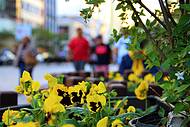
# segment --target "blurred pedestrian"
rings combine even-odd
[[[141,50],[131,51],[130,51],[125,55],[122,57],[122,59],[121,63],[119,67],[119,72],[123,75],[126,70],[130,70],[134,72],[134,74],[138,75],[138,76],[142,74],[144,71],[148,71],[148,72],[153,74],[154,75],[159,71],[159,67],[158,69],[156,66],[154,66],[150,69],[149,70],[145,70],[145,69],[147,65],[143,62],[145,62],[143,58],[139,58],[139,59],[133,57],[135,56],[139,56],[137,55],[141,56],[142,54],[142,56],[146,55],[145,52],[145,50],[148,44],[148,40],[144,39],[140,44],[140,46]]]
[[[24,37],[18,47],[16,54],[16,58],[14,62],[15,65],[19,67],[20,73],[20,77],[25,69],[27,71],[32,75],[32,71],[34,67],[37,63],[36,56],[36,51],[33,47],[32,49],[30,42],[31,44],[31,42],[30,38],[26,36],[27,37]]]
[[[131,42],[131,35],[130,37],[127,29],[128,28],[122,28],[120,32],[121,32],[122,36],[118,41],[118,42],[115,43],[115,47],[114,51],[115,59],[116,63],[120,65],[122,61],[122,57],[128,54],[128,44],[132,43]]]
[[[98,72],[104,72],[104,73],[106,77],[108,76],[109,66],[109,65],[111,61],[111,50],[109,46],[110,45],[107,45],[103,43],[103,39],[102,35],[98,35],[95,40],[96,43],[95,50],[94,50],[97,57],[96,61],[95,62],[96,66],[95,67],[95,71]]]
[[[83,35],[83,30],[81,28],[77,28],[76,30],[77,36],[72,39],[71,40],[69,44],[69,59],[72,60],[73,60],[75,69],[77,71],[83,71],[86,63],[89,59],[89,52],[90,50],[89,43],[85,37]]]

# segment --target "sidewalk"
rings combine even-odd
[[[72,72],[74,71],[74,67],[73,67],[72,63],[60,63],[62,64],[56,63],[53,63],[49,64],[39,64],[34,68],[33,75],[33,79],[39,81],[43,88],[48,86],[43,86],[47,84],[47,83],[44,79],[44,75],[47,73],[57,73],[68,72]],[[3,91],[15,91],[15,87],[19,84],[19,73],[18,68],[11,66],[0,66],[0,90]],[[27,103],[24,97],[23,96],[19,96],[19,104]],[[110,71],[116,71],[118,70],[118,66],[116,65],[110,65]],[[85,71],[91,71],[90,65],[86,65],[85,67]]]

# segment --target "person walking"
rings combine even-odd
[[[72,39],[71,40],[69,43],[68,48],[69,46],[69,59],[72,60],[73,60],[75,69],[78,72],[83,71],[86,63],[89,59],[89,52],[90,50],[89,43],[85,37],[83,35],[83,30],[81,28],[77,28],[76,30],[77,36]]]
[[[32,77],[32,72],[34,67],[37,63],[36,56],[36,50],[33,48],[32,48],[30,44],[31,42],[30,38],[26,36],[27,37],[24,37],[19,45],[17,50],[16,53],[16,58],[14,62],[15,65],[19,67],[20,72],[20,76],[22,76],[22,74],[24,71],[28,71],[31,75]]]
[[[109,46],[110,45],[107,45],[103,43],[103,39],[102,35],[98,35],[95,40],[96,44],[95,49],[95,53],[97,57],[95,64],[96,64],[95,69],[96,72],[104,72],[105,77],[109,76],[108,75],[109,67],[109,65],[111,61],[111,50]]]
[[[115,46],[114,50],[115,60],[118,65],[120,65],[122,61],[122,57],[128,54],[128,44],[131,44],[131,37],[128,32],[126,28],[122,28],[120,32],[121,32],[122,36],[118,41],[119,42],[116,42],[114,46]]]

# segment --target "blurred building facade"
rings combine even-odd
[[[48,30],[52,32],[57,32],[56,16],[56,0],[45,0],[44,5],[45,3],[45,22],[44,27]]]
[[[19,22],[27,23],[30,24],[35,27],[36,26],[44,26],[45,20],[45,13],[44,13],[45,11],[44,0],[16,0],[16,20]]]
[[[31,25],[34,27],[39,27],[47,29],[52,32],[56,32],[57,31],[56,20],[56,0],[0,0],[0,18],[4,18],[9,19],[15,22],[16,23],[26,23]]]

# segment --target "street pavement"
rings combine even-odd
[[[47,87],[47,83],[44,79],[44,75],[47,73],[58,73],[73,72],[75,71],[72,63],[53,63],[47,64],[41,63],[43,64],[39,64],[34,68],[33,73],[33,79],[40,82],[42,88],[46,88]],[[17,68],[13,66],[0,66],[0,91],[15,91],[15,87],[19,84],[19,72],[18,68]],[[18,102],[20,104],[25,104],[26,102],[26,98],[21,95],[19,95]],[[109,67],[110,72],[111,71],[116,71],[118,70],[118,66],[113,64]],[[90,71],[92,70],[90,65],[87,64],[85,67],[85,71]]]

